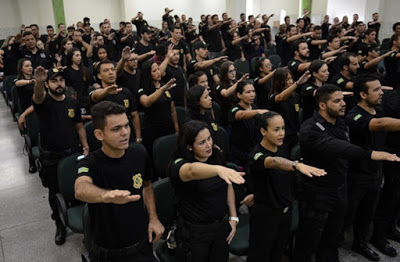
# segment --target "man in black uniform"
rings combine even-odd
[[[47,74],[44,68],[40,66],[35,69],[35,82],[33,100],[33,105],[39,120],[40,142],[40,160],[42,167],[39,173],[43,186],[48,187],[49,191],[49,201],[52,212],[51,218],[56,222],[57,229],[55,237],[55,243],[60,246],[65,242],[66,230],[58,214],[56,195],[59,191],[58,187],[57,170],[57,164],[62,158],[78,151],[76,132],[78,133],[80,141],[82,145],[84,155],[88,155],[89,147],[86,138],[86,133],[81,118],[80,107],[78,101],[64,95],[65,87],[65,82],[62,72],[54,68],[49,70]],[[48,93],[45,92],[44,86],[48,87]]]
[[[152,187],[150,169],[150,161],[145,151],[138,148],[129,147],[130,128],[124,107],[108,101],[104,101],[94,106],[92,110],[92,119],[95,129],[95,135],[102,143],[102,148],[94,152],[78,164],[78,177],[75,182],[75,194],[76,198],[89,203],[89,210],[94,237],[93,246],[89,254],[91,261],[126,261],[155,262],[151,242],[158,240],[165,229],[157,217],[154,199],[154,192]],[[145,204],[149,215],[148,221],[142,204]]]
[[[292,45],[293,42],[302,38],[305,37],[309,36],[313,34],[313,32],[304,33],[298,34],[297,31],[296,27],[293,25],[289,25],[287,28],[286,35],[281,40],[281,46],[276,49],[281,51],[277,54],[281,57],[283,67],[284,66],[287,65],[290,60],[294,57],[294,51]]]
[[[369,28],[367,29],[372,28],[376,30],[376,37],[378,40],[379,36],[379,32],[381,25],[381,21],[377,20],[379,19],[379,14],[377,13],[373,13],[372,17],[373,19],[374,20],[367,23],[368,27]]]
[[[370,46],[366,48],[366,58],[360,63],[360,67],[359,70],[360,74],[366,73],[370,74],[379,75],[378,63],[384,59],[384,58],[389,56],[395,52],[394,50],[388,52],[382,55],[379,55],[380,50],[378,46],[370,45]]]
[[[176,86],[170,90],[175,106],[185,107],[185,94],[187,90],[186,78],[186,74],[183,68],[179,65],[180,53],[180,49],[175,48],[168,52],[167,56],[164,58],[168,60],[167,68],[163,69],[159,68],[162,73],[165,69],[165,75],[162,80],[165,84],[173,78],[176,79]],[[160,67],[166,64],[162,63]]]
[[[166,46],[168,46],[173,43],[175,49],[179,49],[179,66],[180,66],[186,69],[187,65],[192,59],[192,58],[188,45],[182,38],[183,38],[182,31],[181,27],[177,26],[175,26],[172,31],[170,40],[167,41]]]
[[[294,59],[288,62],[288,69],[292,72],[293,76],[293,81],[297,81],[305,71],[309,69],[311,62],[309,62],[310,52],[306,40],[299,40],[294,43]]]
[[[135,25],[136,27],[137,34],[139,35],[149,26],[146,20],[143,19],[143,14],[142,12],[138,12],[136,16],[131,19],[131,23]]]
[[[138,55],[135,53],[130,53],[130,56],[123,62],[125,63],[118,63],[117,66],[117,73],[120,72],[117,76],[117,84],[120,86],[126,87],[127,88],[131,91],[133,95],[137,94],[137,91],[139,86],[141,70],[137,68],[138,66]],[[122,70],[119,69],[120,66],[124,66]],[[139,101],[136,99],[135,97],[135,101]],[[121,58],[124,59],[124,57]]]
[[[347,126],[343,118],[346,106],[341,89],[334,85],[326,84],[317,89],[315,99],[318,105],[318,112],[311,118],[305,121],[300,130],[300,145],[305,164],[321,168],[328,173],[323,177],[304,178],[302,182],[302,190],[299,197],[300,217],[300,222],[296,240],[295,253],[296,262],[307,262],[315,250],[317,262],[339,262],[337,247],[340,233],[343,223],[345,214],[347,193],[345,183],[348,170],[348,160],[365,159],[396,161],[400,161],[400,158],[395,155],[380,151],[374,151],[351,144],[348,137]]]
[[[142,143],[141,130],[139,116],[137,109],[138,101],[135,101],[133,95],[130,90],[125,87],[121,87],[116,84],[117,76],[115,67],[112,61],[108,60],[103,60],[98,65],[98,77],[102,83],[102,88],[97,89],[90,94],[90,98],[93,103],[97,103],[104,100],[113,102],[123,106],[128,110],[128,114],[131,118],[134,130],[134,134],[136,138],[136,142]],[[130,57],[129,52],[126,57]],[[124,57],[127,54],[123,54]]]
[[[367,236],[379,198],[380,189],[382,182],[382,165],[381,161],[361,160],[349,161],[348,192],[348,201],[347,218],[345,222],[348,225],[353,224],[354,239],[352,249],[356,252],[373,261],[379,261],[379,255],[372,250],[367,245],[368,240]],[[400,120],[392,118],[385,117],[384,112],[377,106],[381,104],[383,95],[381,84],[376,75],[360,75],[356,80],[354,84],[354,94],[359,102],[354,108],[350,110],[346,116],[346,122],[349,127],[350,143],[366,148],[376,150],[383,150],[385,146],[386,131],[400,131]]]
[[[196,56],[189,64],[187,69],[188,75],[192,74],[196,71],[200,70],[204,72],[207,76],[209,82],[209,86],[212,87],[219,84],[220,80],[218,75],[219,71],[215,64],[219,62],[227,59],[227,56],[223,56],[216,58],[212,59],[208,59],[208,45],[203,42],[199,41],[193,45],[193,49]]]
[[[395,52],[384,59],[385,68],[386,70],[385,85],[388,85],[395,88],[400,84],[400,52],[399,54],[400,46],[400,33],[395,33],[397,34],[393,34],[390,40],[391,44],[391,50]]]
[[[82,40],[82,30],[78,29],[77,29],[73,31],[72,37],[72,41],[73,47],[75,47],[79,49],[81,53],[82,61],[85,66],[88,67],[89,65],[86,53],[87,53],[87,49],[89,48],[89,44]]]
[[[155,46],[150,42],[152,37],[152,34],[149,27],[147,27],[142,30],[141,34],[141,38],[139,42],[137,42],[132,50],[140,56],[138,58],[139,62],[139,66],[137,66],[141,69],[143,63],[150,58],[155,54]]]
[[[32,30],[32,33],[36,39],[36,40],[40,40],[44,43],[46,43],[47,37],[47,35],[41,35],[40,32],[39,26],[36,24],[32,24],[29,26]]]
[[[133,35],[133,28],[131,23],[130,22],[126,22],[125,25],[125,33],[124,33],[120,35],[121,48],[122,50],[125,46],[129,46],[131,49],[139,40],[139,38],[135,35]]]
[[[214,14],[211,18],[213,24],[212,25],[208,27],[207,34],[207,39],[209,46],[210,44],[209,50],[210,54],[209,57],[212,58],[221,56],[223,51],[225,50],[225,43],[222,37],[222,35],[220,27],[225,24],[229,24],[230,23],[229,19],[228,21],[219,21],[218,15]]]

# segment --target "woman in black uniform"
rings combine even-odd
[[[70,51],[73,47],[72,41],[67,37],[61,41],[61,46],[60,50],[58,54],[55,54],[55,60],[57,61],[56,66],[56,67],[67,66],[67,57],[66,59],[69,49]]]
[[[178,202],[177,206],[178,212],[176,236],[178,247],[176,251],[179,261],[204,262],[220,262],[227,261],[229,256],[228,246],[236,231],[236,225],[238,221],[235,204],[235,195],[231,183],[243,184],[244,180],[241,176],[242,174],[225,167],[223,156],[213,145],[213,140],[207,124],[199,121],[190,121],[184,125],[179,135],[176,151],[174,152],[170,168],[171,181],[174,187]]]
[[[303,107],[303,116],[301,120],[303,122],[309,118],[312,117],[316,108],[316,103],[314,97],[316,90],[329,80],[328,79],[329,77],[328,65],[324,61],[320,60],[314,60],[310,65],[309,69],[311,77],[306,83],[301,86],[300,91],[300,96],[302,101]]]
[[[261,116],[262,129],[260,129],[263,137],[261,143],[255,146],[249,156],[249,162],[248,162],[252,184],[254,188],[254,205],[251,211],[250,222],[249,252],[247,262],[280,262],[282,257],[283,252],[289,236],[292,218],[292,204],[294,197],[295,175],[293,171],[298,171],[308,176],[321,176],[327,174],[324,170],[305,165],[296,161],[287,160],[289,154],[283,143],[285,132],[285,123],[281,115],[275,112],[271,111]]]
[[[271,90],[272,82],[271,80],[273,76],[275,71],[271,72],[272,68],[272,64],[269,59],[265,58],[261,58],[257,61],[256,68],[256,72],[257,76],[254,80],[254,85],[257,97],[256,98],[258,107],[263,109],[267,109],[268,107],[268,101],[270,90]]]
[[[259,131],[259,115],[269,111],[265,109],[258,109],[253,103],[256,95],[254,87],[250,82],[242,81],[237,84],[235,92],[239,102],[232,107],[229,112],[229,122],[231,126],[231,150],[234,163],[245,168],[246,171],[247,161],[247,157],[253,147],[260,142],[261,138]]]
[[[163,136],[179,132],[178,119],[174,104],[169,90],[176,86],[174,77],[166,84],[161,83],[161,75],[159,67],[156,62],[149,60],[143,64],[140,83],[140,87],[138,91],[138,94],[141,104],[144,108],[145,115],[143,131],[143,143],[147,150],[149,155],[152,156],[152,147],[154,140],[162,136]]]
[[[300,125],[299,121],[300,101],[299,95],[295,92],[296,88],[306,82],[310,78],[308,70],[301,76],[297,82],[293,82],[293,76],[290,70],[286,68],[278,68],[274,74],[271,92],[270,91],[269,104],[270,110],[280,113],[285,121],[286,133],[284,144],[285,144],[290,152],[293,147],[298,144],[298,133]]]

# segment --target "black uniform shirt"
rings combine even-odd
[[[400,90],[398,87],[396,90],[392,92],[387,95],[386,99],[384,99],[383,106],[386,116],[395,118],[400,119]],[[400,153],[400,132],[398,131],[396,132],[388,132],[387,135],[386,145],[389,149],[390,151],[399,155]]]
[[[25,111],[28,107],[32,105],[32,98],[34,90],[34,83],[26,85],[17,87],[16,87],[18,95],[19,100],[21,107],[22,112],[21,113]],[[14,80],[17,81],[18,79]]]
[[[89,86],[94,84],[94,80],[89,73],[87,76],[82,76],[82,72],[80,70],[76,70],[71,67],[67,67],[64,71],[64,75],[67,87],[68,86],[72,86],[77,93],[78,100],[86,96],[88,96],[88,90]],[[89,77],[89,79],[86,78]]]
[[[302,62],[296,59],[294,59],[288,62],[288,69],[292,72],[293,76],[293,81],[296,81],[303,75],[304,71],[303,72],[299,72],[298,69],[299,65],[303,63]]]
[[[303,158],[305,164],[324,169],[328,174],[320,177],[303,177],[306,183],[322,188],[328,189],[336,188],[344,184],[347,178],[348,166],[348,159],[370,159],[372,150],[359,147],[350,143],[349,140],[348,128],[343,118],[337,118],[335,124],[328,123],[319,113],[315,113],[313,117],[305,121],[300,128],[299,141]]]
[[[198,62],[196,59],[192,59],[188,65],[187,66],[187,71],[188,75],[195,73],[197,71],[203,71],[207,76],[209,84],[209,87],[213,88],[215,84],[213,77],[214,75],[218,75],[219,73],[219,69],[215,66],[213,65],[209,67],[197,70],[194,69],[194,65]]]
[[[222,46],[221,39],[222,35],[221,31],[219,27],[216,28],[210,31],[208,28],[208,35],[207,39],[209,44],[210,44],[209,51],[212,52],[219,52],[222,50]]]
[[[314,96],[314,91],[319,87],[314,84],[308,82],[303,84],[300,88],[300,94],[302,102],[303,110],[303,121],[307,119],[312,117],[316,109],[316,104]]]
[[[289,158],[287,150],[285,146],[278,147],[278,152],[273,152],[269,151],[260,144],[257,144],[248,156],[248,164],[250,172],[251,180],[253,182],[255,205],[265,205],[272,209],[282,210],[286,207],[290,206],[294,198],[294,190],[295,176],[294,172],[283,171],[275,169],[268,169],[264,167],[264,162],[267,157],[280,157]]]
[[[130,74],[124,70],[121,75],[117,77],[117,83],[120,87],[121,86],[128,88],[133,95],[136,103],[140,103],[139,102],[137,95],[137,92],[139,88],[140,79],[141,71],[140,69],[136,69],[136,73],[132,75],[133,74]]]
[[[400,82],[400,59],[396,58],[397,52],[390,54],[389,56],[384,58],[384,62],[386,71],[386,75],[385,80],[386,84],[393,87],[397,87],[397,86]]]
[[[143,45],[140,41],[136,43],[132,49],[132,51],[135,51],[139,56],[143,54],[147,53],[153,50],[155,50],[155,46],[149,42],[147,46]],[[141,68],[143,63],[147,61],[147,59],[151,57],[152,56],[149,56],[147,57],[141,61],[138,62],[138,68],[142,69]]]
[[[190,162],[182,158],[174,160],[171,166],[171,181],[175,189],[175,193],[178,199],[178,213],[186,220],[192,223],[200,224],[209,223],[222,219],[228,212],[227,197],[227,189],[228,187],[225,181],[218,176],[200,180],[194,180],[187,182],[182,181],[179,175],[179,170],[184,164]],[[216,164],[215,162],[209,159],[205,164]]]
[[[275,101],[276,94],[271,95],[269,99],[270,110],[276,111],[281,114],[285,122],[285,130],[286,136],[290,136],[297,135],[300,126],[299,123],[300,100],[299,96],[294,92],[292,97],[291,95],[288,100],[277,103]]]
[[[78,163],[78,177],[83,176],[88,176],[93,180],[93,184],[101,188],[112,190],[117,189],[130,191],[132,195],[142,195],[143,181],[147,181],[151,180],[150,167],[150,163],[145,151],[141,151],[137,149],[128,148],[125,153],[121,158],[112,158],[105,155],[101,149],[91,153],[83,160]],[[137,201],[128,203],[123,205],[108,203],[103,203],[89,204],[89,209],[94,237],[94,241],[98,246],[110,249],[115,249],[130,246],[146,238],[147,232],[147,222],[146,213],[144,207],[143,196]]]
[[[372,115],[359,106],[357,105],[350,110],[346,116],[345,120],[349,128],[350,142],[361,147],[381,151],[386,150],[384,149],[386,135],[384,131],[369,131],[369,125],[370,121],[375,118],[382,118],[384,115],[380,108],[376,108],[376,115]],[[349,161],[349,182],[359,184],[367,184],[369,185],[373,182],[377,182],[381,177],[382,161],[374,161],[370,159],[364,159],[362,160],[357,160]]]
[[[108,101],[116,103],[125,107],[127,111],[128,115],[130,113],[138,110],[137,105],[130,90],[124,87],[118,87],[123,89],[119,92],[115,94],[109,94],[104,97],[103,101]]]
[[[254,86],[256,93],[257,106],[262,109],[267,109],[269,105],[268,100],[269,102],[269,94],[271,89],[272,83],[271,79],[266,82],[267,83],[261,84],[258,81],[264,77],[260,76],[254,79]]]
[[[174,48],[179,49],[179,56],[180,56],[178,65],[182,67],[184,66],[184,61],[186,54],[189,54],[190,52],[189,46],[188,45],[185,41],[181,40],[180,40],[178,44],[179,45],[174,45]],[[166,45],[168,48],[168,46],[173,43],[171,41],[167,41]],[[188,60],[187,62],[189,62]]]
[[[42,104],[37,104],[33,102],[34,109],[38,116],[39,121],[40,141],[42,148],[46,150],[57,151],[61,151],[77,147],[76,146],[76,136],[77,134],[75,124],[82,122],[81,111],[78,101],[67,96],[63,101],[57,101],[47,94]]]
[[[180,106],[185,107],[184,96],[185,98],[186,82],[185,80],[186,78],[184,69],[180,66],[175,67],[168,64],[168,65],[165,72],[166,73],[164,77],[163,78],[163,82],[167,83],[170,79],[175,78],[176,80],[176,86],[170,90],[175,106]]]

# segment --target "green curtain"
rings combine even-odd
[[[311,11],[312,5],[312,0],[301,0],[301,14],[303,14],[303,10],[306,9]],[[311,16],[309,15],[308,15],[309,17]]]
[[[54,14],[55,28],[57,28],[58,24],[61,23],[65,24],[65,16],[64,9],[63,0],[52,0],[53,12]]]

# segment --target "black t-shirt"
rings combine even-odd
[[[368,69],[365,68],[365,66],[369,61],[367,60],[362,61],[359,65],[360,65],[360,68],[357,70],[361,73],[359,74],[370,74],[379,75],[378,68],[378,66],[376,65],[373,66]]]
[[[385,145],[386,131],[369,131],[369,124],[372,119],[384,117],[383,112],[378,108],[376,108],[376,115],[372,115],[359,106],[357,105],[348,112],[345,119],[349,129],[349,134],[351,143],[365,148],[369,148],[373,150],[381,151],[385,150]],[[368,159],[360,160],[349,161],[349,176],[348,178],[350,183],[361,184],[367,184],[369,185],[374,182],[378,182],[381,177],[382,161],[375,161]]]
[[[192,223],[200,224],[211,223],[222,218],[228,214],[227,195],[228,184],[218,176],[206,179],[183,182],[179,175],[180,168],[185,164],[190,162],[182,158],[174,160],[171,166],[171,179],[178,201],[178,213],[186,220]],[[210,159],[204,163],[215,165],[216,163]]]
[[[120,48],[120,44],[119,39],[116,34],[110,41],[107,36],[103,35],[104,40],[104,44],[107,48],[108,52],[108,56],[110,60],[117,61],[119,61],[121,55]]]
[[[393,92],[389,93],[387,96],[384,100],[383,107],[386,115],[389,117],[400,119],[400,89],[398,88]],[[386,146],[391,150],[389,151],[399,155],[400,153],[400,132],[398,131],[396,132],[388,132],[387,135]]]
[[[219,52],[223,49],[221,41],[222,35],[221,31],[219,27],[216,28],[212,30],[208,29],[208,35],[207,39],[209,44],[210,44],[209,51],[212,52]]]
[[[218,130],[218,126],[215,120],[212,115],[210,110],[205,110],[205,114],[202,115],[202,114],[189,110],[186,114],[186,116],[184,120],[184,123],[194,120],[202,121],[208,124],[210,128],[213,139],[216,141],[214,141],[218,146],[218,141],[215,140],[217,137],[216,135]]]
[[[163,78],[163,82],[167,83],[171,78],[175,78],[176,80],[176,86],[170,90],[175,106],[185,106],[185,91],[186,89],[185,72],[182,67],[178,65],[177,67],[172,66],[168,64],[168,65],[165,72],[166,73],[164,77]]]
[[[86,55],[87,51],[87,50],[83,45],[81,42],[76,43],[72,42],[73,43],[73,47],[75,47],[79,49],[80,50],[83,64],[87,67],[89,67],[89,65],[88,60]]]
[[[32,105],[32,98],[34,91],[34,84],[32,83],[33,84],[29,84],[22,86],[17,87],[16,85],[19,100],[21,107],[22,112],[21,113],[25,111],[28,107]],[[17,79],[15,81],[19,80],[21,79]]]
[[[345,77],[340,73],[336,75],[331,79],[331,83],[332,83],[338,86],[343,90],[341,91],[350,91],[345,88],[348,82],[354,82],[352,79],[350,80]],[[346,113],[357,104],[357,102],[354,96],[347,96],[343,99],[346,103]]]
[[[151,180],[150,167],[149,159],[145,151],[141,151],[137,149],[128,148],[125,153],[121,158],[113,158],[109,157],[100,149],[92,153],[78,163],[78,177],[83,176],[88,176],[93,180],[93,184],[100,188],[112,190],[117,189],[130,191],[132,195],[141,195],[140,200],[121,205],[109,203],[103,203],[89,204],[89,209],[94,237],[94,241],[98,246],[110,249],[116,249],[130,246],[146,238],[147,232],[147,218],[144,206],[142,190],[143,190],[143,182]]]
[[[315,100],[314,95],[314,91],[319,87],[314,84],[309,82],[307,82],[300,87],[300,96],[302,101],[303,113],[303,121],[304,121],[312,117],[316,109],[317,109]]]
[[[311,61],[315,60],[319,58],[323,48],[323,45],[312,45],[311,42],[315,39],[313,39],[310,37],[306,39],[309,48],[310,54],[310,58],[309,56],[310,61]]]
[[[174,45],[174,49],[175,48],[179,49],[179,53],[180,57],[179,60],[179,64],[182,68],[184,65],[184,63],[185,55],[190,53],[190,50],[188,45],[185,41],[181,40],[180,40],[178,44],[179,45]],[[167,41],[166,45],[168,48],[168,46],[173,43],[171,41]],[[189,62],[188,60],[187,62]]]
[[[221,126],[228,126],[228,122],[229,122],[228,118],[229,112],[231,108],[235,103],[236,102],[236,98],[234,94],[230,95],[229,97],[225,97],[221,95],[222,90],[230,88],[230,86],[225,86],[224,83],[220,83],[222,84],[217,85],[215,89],[217,94],[221,111],[220,122]]]
[[[281,114],[285,122],[285,132],[286,136],[292,136],[296,135],[299,130],[300,125],[299,124],[299,120],[300,100],[298,94],[294,93],[289,99],[285,101],[278,103],[275,102],[275,98],[277,94],[272,94],[269,99],[269,103],[271,107],[270,109]]]
[[[126,34],[121,34],[120,39],[119,37],[121,45],[121,49],[125,48],[127,46],[131,48],[138,42],[139,42],[139,40],[138,36],[133,35],[133,36],[128,37],[126,41],[125,42],[121,42],[121,39],[124,37],[126,37]]]
[[[84,97],[88,96],[88,89],[90,85],[93,85],[94,81],[89,72],[88,71],[86,75],[82,75],[82,73],[80,70],[76,70],[69,66],[64,71],[64,76],[66,83],[67,86],[72,86],[75,90],[77,93],[78,100],[79,100]]]
[[[171,113],[171,105],[172,99],[170,91],[165,91],[157,101],[153,103],[150,107],[144,108],[145,115],[144,124],[144,128],[151,128],[155,129],[159,128],[162,130],[174,130],[173,125]],[[152,83],[151,86],[145,87],[140,87],[138,91],[138,95],[139,99],[143,94],[148,96],[157,91],[155,87]]]
[[[117,77],[117,83],[120,87],[121,86],[128,88],[130,90],[134,97],[135,101],[139,101],[137,96],[137,92],[139,88],[140,79],[141,71],[140,69],[136,69],[136,73],[132,75],[124,70],[121,75]]]
[[[136,27],[138,35],[140,35],[142,31],[143,31],[145,27],[148,27],[148,24],[146,20],[142,19],[137,19],[132,22]]]
[[[286,36],[285,35],[282,39],[281,44],[278,55],[281,57],[282,65],[283,66],[284,66],[288,65],[289,61],[294,57],[294,52],[292,43],[287,42],[288,37]]]
[[[73,148],[76,148],[76,136],[77,134],[75,124],[82,122],[81,111],[78,101],[67,96],[63,101],[57,101],[47,94],[42,104],[37,104],[33,102],[34,109],[38,116],[39,121],[40,141],[42,148],[46,150],[57,151],[61,151]]]
[[[139,56],[148,52],[155,50],[155,46],[149,42],[147,46],[143,45],[140,41],[136,43],[132,49],[132,51],[135,51]],[[148,57],[138,62],[138,68],[142,69],[141,68],[143,63],[147,61],[147,59],[151,57],[152,56],[146,56]]]
[[[304,71],[303,72],[299,72],[298,69],[299,65],[303,63],[302,62],[298,60],[294,59],[290,61],[289,61],[288,65],[288,69],[292,72],[293,76],[293,81],[296,81],[303,75]]]
[[[267,109],[269,106],[269,102],[268,104],[269,99],[269,95],[271,88],[272,84],[272,80],[271,79],[266,82],[267,83],[261,84],[260,85],[259,80],[263,77],[259,76],[254,79],[254,86],[256,93],[257,106],[262,109]]]
[[[34,55],[30,50],[26,49],[23,49],[21,53],[22,54],[22,58],[28,58],[32,63],[33,70],[34,69],[39,66],[41,66],[45,68],[46,69],[52,68],[53,66],[53,57],[47,51],[41,50],[38,49],[36,53]]]
[[[227,53],[229,61],[234,61],[241,58],[241,53],[243,50],[243,48],[242,43],[236,44],[237,45],[232,45],[232,41],[229,41],[227,44]]]
[[[293,172],[283,171],[275,169],[268,169],[264,167],[264,162],[267,157],[283,157],[288,159],[289,155],[285,146],[278,147],[278,152],[273,152],[269,151],[260,144],[257,144],[248,156],[248,163],[252,184],[253,182],[255,205],[267,206],[272,209],[281,210],[291,205],[291,204],[294,199],[295,173]]]
[[[340,73],[341,69],[339,63],[339,57],[344,53],[338,53],[330,57],[336,57],[336,59],[335,59],[328,64],[329,77],[328,80],[329,81],[335,76]],[[332,51],[327,48],[325,48],[321,53],[321,58],[322,60],[322,55],[326,53]]]
[[[251,118],[239,121],[235,119],[235,115],[240,111],[246,110],[239,104],[235,104],[229,111],[228,116],[229,122],[231,126],[231,143],[232,147],[242,152],[246,153],[246,157],[251,150],[256,144],[260,142],[261,138],[260,131],[260,116],[258,114]],[[252,104],[252,109],[255,110],[258,108]],[[245,161],[248,159],[242,159]]]
[[[128,114],[130,113],[138,110],[137,105],[130,90],[124,87],[119,86],[119,88],[123,88],[121,89],[123,90],[115,94],[109,94],[104,97],[103,101],[108,101],[116,103],[125,107],[126,109]]]
[[[209,67],[197,70],[194,69],[194,65],[198,62],[196,59],[192,59],[188,65],[187,66],[187,71],[188,75],[195,73],[197,71],[203,71],[207,76],[209,84],[210,87],[213,88],[215,84],[213,77],[214,75],[218,75],[219,73],[219,69],[215,66],[213,65]]]
[[[397,87],[400,83],[400,59],[396,58],[397,52],[395,52],[390,55],[389,56],[384,58],[384,62],[386,71],[386,75],[385,79],[386,85],[392,86],[393,87]]]

